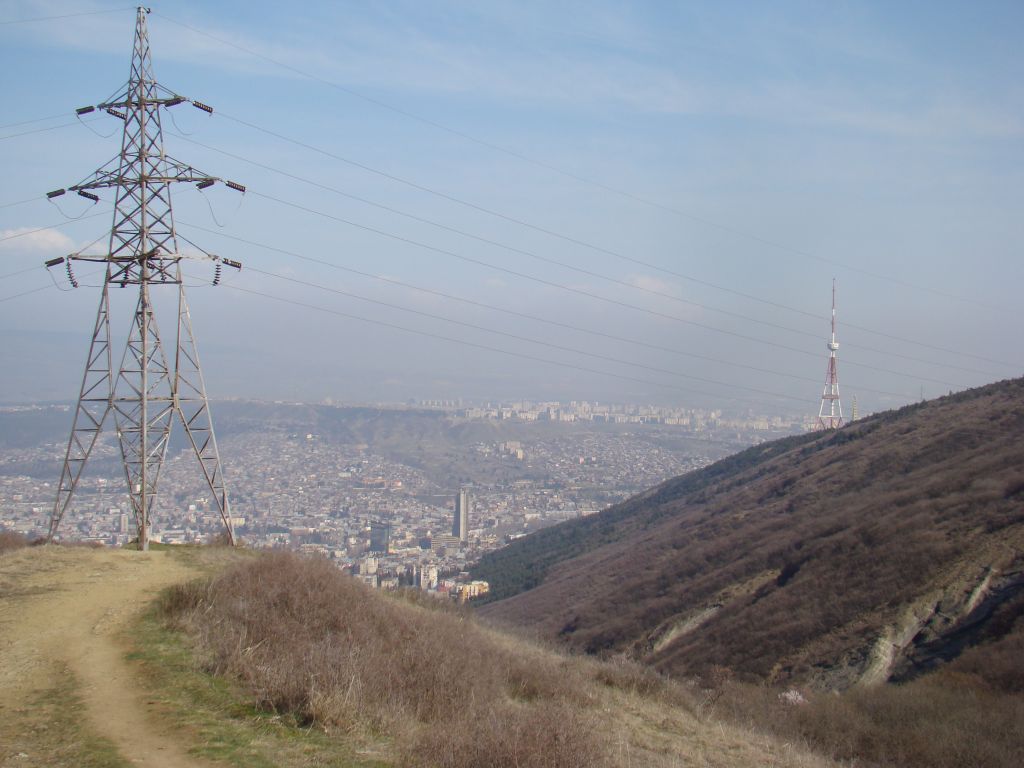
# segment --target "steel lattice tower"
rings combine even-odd
[[[141,549],[148,549],[150,519],[157,496],[158,483],[174,419],[179,420],[192,447],[221,518],[229,542],[234,543],[229,502],[185,291],[181,262],[169,190],[174,183],[195,183],[201,190],[221,181],[165,154],[160,110],[188,102],[208,113],[213,109],[166,89],[154,80],[146,20],[149,9],[138,7],[130,76],[125,88],[101,104],[76,110],[79,116],[100,109],[124,121],[121,153],[81,183],[49,193],[50,199],[72,191],[96,203],[100,198],[94,191],[114,189],[115,206],[107,253],[92,256],[81,252],[47,262],[48,268],[64,262],[72,284],[77,286],[72,269],[74,260],[105,263],[105,277],[48,533],[50,541],[55,536],[102,429],[112,413]],[[117,368],[112,364],[110,287],[137,287],[138,294],[123,355]],[[169,358],[157,327],[153,297],[170,290],[175,294],[177,323]],[[216,263],[214,284],[218,283],[222,263],[240,269],[240,263],[206,254],[202,257]],[[244,193],[243,186],[226,180],[227,186]]]
[[[840,398],[836,360],[839,346],[836,340],[836,319],[835,280],[833,280],[832,293],[831,337],[827,345],[829,352],[829,358],[824,389],[821,400],[817,422],[817,429],[833,429],[841,427],[844,423]]]

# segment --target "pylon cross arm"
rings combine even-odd
[[[155,173],[143,174],[136,178],[128,178],[124,176],[120,165],[115,169],[102,168],[90,177],[74,185],[67,187],[68,191],[77,192],[98,189],[135,186],[145,184],[194,183],[215,183],[224,180],[220,177],[211,175],[166,155],[158,162],[162,167]],[[120,162],[120,157],[114,159]]]

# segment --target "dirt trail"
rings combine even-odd
[[[132,683],[134,672],[124,660],[124,650],[116,636],[161,588],[196,575],[192,569],[166,553],[50,547],[29,549],[0,558],[0,718],[19,709],[36,692],[52,687],[66,668],[77,678],[92,730],[110,740],[130,763],[157,768],[187,768],[205,764],[189,756],[180,736],[174,734],[147,712],[147,696]],[[18,765],[34,765],[28,755]]]

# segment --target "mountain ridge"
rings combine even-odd
[[[493,620],[522,627],[588,653],[625,653],[670,674],[698,674],[720,665],[747,679],[773,682],[804,681],[827,688],[908,678],[951,659],[978,642],[997,642],[1020,629],[1018,618],[1024,611],[1024,448],[1024,381],[1017,378],[866,418],[833,432],[802,435],[751,448],[698,472],[673,479],[590,518],[547,529],[483,559],[474,573],[490,581],[499,600],[479,610]]]

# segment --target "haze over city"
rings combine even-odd
[[[414,768],[840,768],[1020,768],[1024,745],[1024,357],[1019,346],[1024,112],[1021,3],[604,2],[176,2],[123,8],[110,0],[9,0],[0,6],[0,166],[0,764],[33,768],[350,765]]]
[[[837,279],[840,383],[844,399],[857,395],[863,411],[891,407],[1019,374],[1022,360],[1011,330],[1020,327],[1022,107],[1019,4],[991,3],[981,15],[968,4],[876,3],[829,8],[810,3],[701,5],[586,3],[305,3],[300,13],[277,4],[169,2],[155,6],[149,20],[155,76],[170,89],[214,107],[212,116],[183,104],[163,124],[168,154],[211,174],[243,183],[248,191],[176,189],[173,197],[179,234],[207,251],[243,262],[215,288],[209,262],[188,265],[193,316],[210,396],[355,402],[438,398],[594,400],[752,409],[760,413],[816,413],[825,373],[832,279]],[[74,109],[102,101],[126,80],[134,11],[108,3],[10,2],[0,27],[6,99],[0,149],[5,175],[0,211],[0,389],[6,402],[74,399],[98,298],[98,277],[79,264],[75,291],[60,267],[45,275],[42,261],[106,242],[111,198],[44,197],[87,176],[118,152],[121,121],[98,112],[75,119]]]

